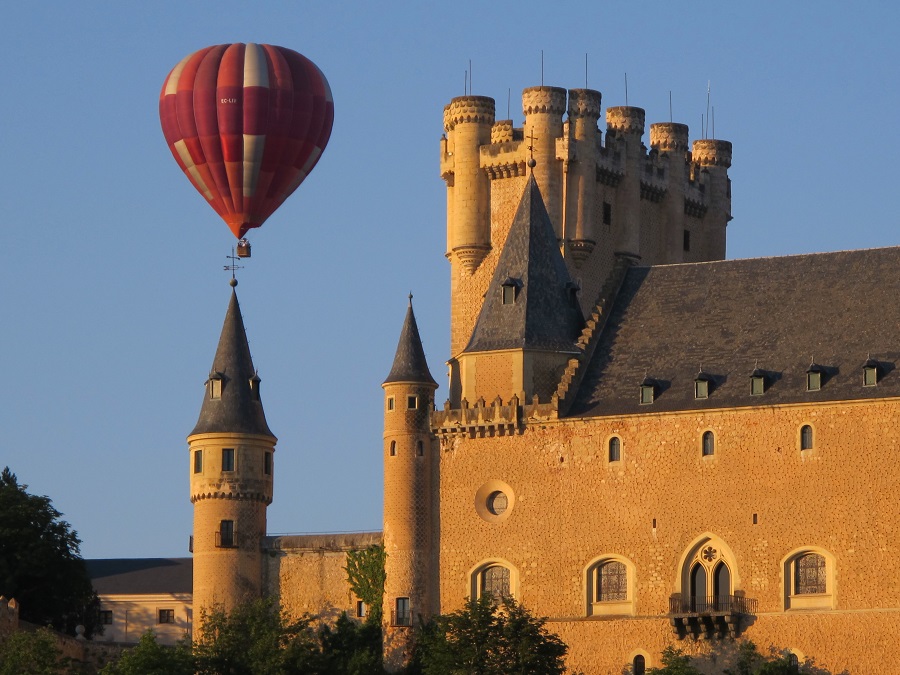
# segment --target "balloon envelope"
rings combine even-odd
[[[316,164],[330,137],[334,113],[332,96],[327,80],[315,64],[295,51],[273,45],[235,43],[204,48],[184,58],[167,76],[160,95],[160,116],[163,133],[175,159],[188,178],[239,239],[251,228],[259,227],[303,181]]]

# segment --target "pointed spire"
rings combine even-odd
[[[408,308],[391,370],[383,384],[398,382],[405,382],[424,383],[437,385],[428,368],[412,305],[412,295],[410,292]]]
[[[253,365],[248,342],[236,293],[233,289],[215,356],[206,385],[206,390],[198,421],[191,435],[206,433],[246,433],[273,436],[267,424],[259,392],[260,380]]]
[[[569,275],[536,180],[530,175],[524,191],[470,340],[465,352],[474,352],[521,348],[554,351],[573,351],[584,322],[576,294],[577,288]]]

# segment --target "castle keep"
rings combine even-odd
[[[523,91],[524,127],[496,120],[494,100],[479,96],[455,97],[444,110],[439,171],[447,186],[447,244],[451,297],[450,384],[443,394],[429,371],[410,299],[395,358],[383,386],[384,530],[377,534],[266,537],[265,508],[271,502],[275,438],[267,425],[236,295],[232,296],[196,427],[188,438],[194,523],[194,610],[272,593],[291,613],[365,613],[345,581],[346,552],[383,541],[387,554],[384,606],[385,662],[394,671],[404,664],[420,618],[457,609],[467,596],[513,594],[569,644],[569,667],[589,674],[642,673],[673,643],[691,653],[717,651],[739,635],[816,661],[833,672],[887,672],[880,657],[900,636],[898,464],[900,325],[900,248],[725,261],[726,226],[731,219],[731,143],[712,139],[689,140],[686,125],[651,123],[646,148],[644,110],[628,106],[603,109],[597,90],[536,87]]]

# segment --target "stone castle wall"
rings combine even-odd
[[[677,640],[668,619],[670,596],[687,592],[686,567],[700,543],[709,542],[731,571],[732,592],[758,601],[755,621],[744,634],[759,645],[791,648],[835,672],[882,672],[881,656],[888,643],[900,638],[900,578],[896,573],[900,512],[891,496],[900,493],[900,472],[894,458],[900,444],[900,401],[886,400],[625,416],[533,424],[521,434],[483,438],[449,435],[441,440],[441,612],[454,611],[474,589],[473,575],[489,561],[500,561],[512,569],[513,591],[535,614],[549,617],[571,649],[570,666],[588,673],[619,672],[635,653],[646,653],[656,665],[663,647],[672,644],[694,650],[692,638]],[[633,618],[606,618],[590,601],[591,565],[608,557],[629,564],[630,598],[615,610]],[[828,556],[828,593],[815,597],[791,597],[791,555],[807,550]],[[501,520],[486,512],[480,500],[498,485],[507,485],[510,506]],[[708,457],[701,456],[701,437],[706,430],[715,433],[715,453]],[[800,450],[800,427],[807,424],[813,427],[814,449]],[[621,440],[621,461],[609,462],[608,443],[613,435]]]

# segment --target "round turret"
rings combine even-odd
[[[523,111],[525,116],[524,139],[527,150],[526,158],[534,158],[536,164],[530,169],[538,184],[554,229],[558,238],[562,237],[562,165],[557,154],[557,140],[563,136],[563,124],[562,119],[567,107],[567,91],[561,87],[542,87],[525,88],[522,95]]]
[[[732,159],[732,143],[728,141],[709,139],[700,139],[693,142],[692,155],[693,161],[701,166],[718,166],[726,169],[731,167]]]
[[[524,89],[522,94],[523,102],[523,112],[526,117],[533,114],[546,114],[561,117],[566,111],[566,90],[558,87],[537,86]]]
[[[457,125],[467,123],[485,125],[489,127],[495,123],[495,102],[493,98],[482,96],[467,95],[453,98],[445,112],[445,127],[447,131],[452,131]]]
[[[619,106],[608,108],[606,114],[607,124],[608,130],[613,132],[643,135],[645,126],[645,110],[641,108],[630,106]]]
[[[491,130],[491,143],[494,144],[506,142],[514,140],[514,128],[512,120],[500,120],[495,123]]]
[[[568,93],[568,115],[570,119],[579,118],[587,118],[593,120],[595,124],[602,114],[601,103],[602,96],[600,91],[588,89],[570,89]]]
[[[669,122],[671,123],[655,123],[650,125],[650,147],[661,152],[667,152],[688,151],[689,127],[684,124]]]

